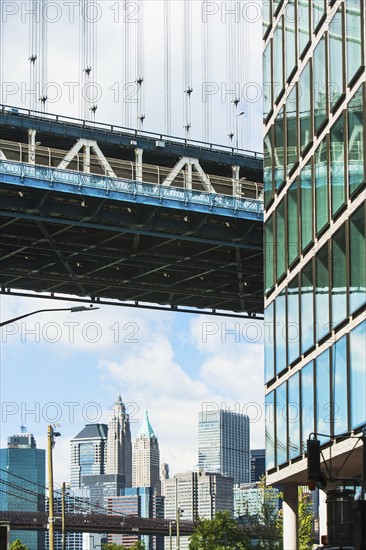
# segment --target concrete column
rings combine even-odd
[[[31,164],[35,164],[35,159],[36,141],[36,130],[32,129],[28,129],[28,163]]]
[[[284,543],[283,550],[297,550],[298,546],[298,487],[294,484],[289,485],[284,485],[283,496],[283,523]]]
[[[240,185],[239,181],[240,177],[240,166],[236,165],[232,166],[232,172],[233,186],[233,190],[232,194],[237,197],[240,196]]]
[[[319,540],[321,543],[321,537],[327,535],[327,517],[326,492],[319,490]]]
[[[136,177],[136,181],[142,182],[143,178],[142,163],[143,149],[139,148],[135,148],[135,161]]]

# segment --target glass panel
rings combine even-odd
[[[300,338],[299,306],[299,294],[298,277],[295,277],[294,280],[289,283],[287,294],[287,316],[288,321],[287,330],[287,340],[288,360],[288,364],[290,364],[298,358],[300,354],[299,344]]]
[[[284,88],[283,75],[283,28],[282,17],[274,32],[274,73],[273,71],[274,79],[274,101]]]
[[[330,306],[329,283],[328,243],[316,254],[316,286],[315,295],[316,317],[316,328],[317,340],[320,340],[330,332],[330,319],[329,310]]]
[[[291,185],[288,191],[287,196],[287,240],[288,260],[288,264],[291,265],[294,260],[296,260],[299,254],[299,234],[298,221],[299,217],[298,198],[298,180],[295,180]]]
[[[273,231],[273,216],[272,214],[265,224],[265,278],[266,292],[271,289],[274,283],[274,254]]]
[[[272,82],[271,67],[272,63],[271,58],[272,40],[268,43],[264,52],[263,59],[263,87],[264,93],[263,106],[264,120],[272,108],[272,104],[273,100],[272,95]]]
[[[347,345],[346,336],[344,336],[333,346],[332,361],[332,390],[334,413],[333,412],[334,424],[334,435],[339,435],[348,431],[348,415],[347,392],[348,385],[347,380],[346,343]]]
[[[275,155],[274,159],[275,171],[274,175],[275,177],[275,188],[276,190],[280,187],[284,180],[284,113],[282,107],[276,118],[274,125],[275,131]]]
[[[282,383],[276,390],[276,459],[277,457],[276,464],[277,466],[286,462],[287,460],[287,408],[286,387],[286,383]]]
[[[298,22],[299,44],[299,53],[300,55],[310,40],[310,21],[309,14],[310,2],[307,0],[299,0],[298,5]]]
[[[350,219],[350,258],[349,262],[350,268],[350,313],[354,313],[359,308],[365,304],[366,300],[366,254],[365,231],[365,211],[363,206],[354,213]]]
[[[329,26],[329,74],[330,78],[329,85],[330,102],[331,108],[333,107],[344,92],[343,85],[343,67],[342,26],[342,10],[340,7],[334,16]]]
[[[299,92],[300,130],[300,149],[302,153],[312,139],[312,126],[311,122],[312,118],[311,107],[311,88],[310,65],[310,61],[301,73],[299,81]]]
[[[265,206],[267,206],[270,201],[273,197],[273,171],[272,162],[273,158],[272,127],[264,138],[264,194]]]
[[[288,384],[288,427],[289,449],[289,459],[292,459],[300,455],[300,402],[299,371],[289,379]]]
[[[327,115],[327,95],[326,72],[326,55],[325,40],[323,36],[315,49],[313,59],[313,70],[314,92],[314,120],[315,132],[318,130],[325,120]]]
[[[307,440],[310,434],[314,432],[314,416],[315,411],[314,406],[314,383],[313,362],[311,362],[301,369],[301,401],[302,423],[302,452],[306,452],[307,444]]]
[[[363,104],[362,85],[348,105],[348,136],[349,166],[348,164],[350,193],[352,194],[362,183],[364,179],[364,154],[363,131]]]
[[[332,127],[330,135],[330,152],[331,158],[330,160],[331,174],[332,214],[334,215],[345,202],[344,163],[344,119],[343,114]]]
[[[331,418],[330,382],[330,353],[328,349],[320,355],[316,360],[316,391],[315,398],[317,415],[316,416],[316,432],[326,435],[317,437],[322,444],[328,441],[331,439],[327,436],[331,434],[331,426],[330,422]]]
[[[285,202],[283,199],[277,208],[275,213],[276,217],[276,279],[278,280],[285,272],[285,267],[286,262],[285,253],[286,249],[285,238]]]
[[[271,19],[270,0],[266,0],[263,2],[262,9],[262,17],[263,31],[263,35],[265,34],[269,25],[271,21]]]
[[[333,236],[332,243],[332,320],[333,328],[346,319],[347,315],[347,282],[346,259],[346,250],[345,225],[343,225],[339,231]]]
[[[347,0],[346,5],[346,30],[347,52],[347,80],[349,83],[362,64],[361,28],[361,4],[360,0]]]
[[[276,337],[275,342],[276,364],[276,373],[277,375],[283,371],[287,367],[286,354],[286,301],[285,290],[275,299],[275,329]]]
[[[264,329],[265,351],[264,355],[265,359],[265,383],[271,380],[275,376],[274,355],[274,301],[265,309],[264,316]]]
[[[288,97],[286,105],[286,114],[287,136],[287,173],[289,173],[291,169],[298,159],[297,134],[297,87],[295,84]]]
[[[303,269],[301,276],[301,352],[304,353],[310,349],[314,344],[314,317],[313,294],[314,290],[313,285],[312,262],[311,260]]]
[[[366,321],[365,321],[350,332],[350,377],[351,399],[351,429],[354,429],[362,425],[366,424],[366,377],[365,360],[366,338]]]
[[[325,0],[313,0],[313,7],[312,11],[313,17],[313,29],[315,30],[325,12]]]
[[[315,221],[316,229],[316,235],[329,223],[329,212],[328,189],[328,172],[327,149],[327,139],[325,138],[318,147],[315,153],[315,188],[316,210],[316,217]]]
[[[275,465],[274,432],[274,392],[268,393],[265,398],[265,450],[266,470],[272,469]]]
[[[296,45],[295,34],[296,22],[294,0],[289,0],[288,4],[285,10],[285,34],[286,44],[285,48],[286,56],[286,80],[288,79],[295,66],[296,62]]]
[[[313,207],[312,184],[312,166],[311,161],[303,168],[300,174],[301,203],[301,247],[303,251],[309,243],[313,241],[313,231],[312,227],[313,221]]]

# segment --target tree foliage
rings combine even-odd
[[[132,546],[127,549],[124,545],[120,545],[115,543],[108,543],[102,544],[102,550],[145,550],[145,546],[143,542],[139,540],[132,545]]]
[[[299,546],[299,550],[307,550],[312,547],[314,542],[313,531],[313,515],[311,503],[311,498],[310,494],[304,492],[300,486],[299,491],[299,506],[298,510],[299,518],[299,541],[298,539]]]
[[[17,539],[11,543],[9,547],[9,550],[28,550],[28,547],[19,539]]]
[[[190,538],[189,550],[246,550],[250,548],[248,532],[239,526],[235,520],[231,517],[230,512],[223,511],[217,512],[213,520],[204,519],[200,520],[193,535]]]

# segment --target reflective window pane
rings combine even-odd
[[[283,70],[283,28],[282,17],[274,32],[274,74],[274,100],[276,100],[278,96],[282,91],[284,87]]]
[[[333,126],[330,135],[330,149],[331,189],[331,202],[332,214],[334,215],[345,202],[345,181],[344,158],[345,145],[344,140],[345,140],[344,131],[344,118],[342,115]]]
[[[288,364],[290,364],[298,358],[300,354],[300,331],[299,308],[299,292],[298,277],[296,277],[288,284],[287,299],[287,340],[288,360]]]
[[[312,262],[309,262],[303,269],[301,275],[301,352],[304,353],[308,351],[314,344],[314,316],[313,295],[314,289],[313,285]]]
[[[312,12],[313,18],[313,29],[315,30],[319,23],[325,12],[325,0],[313,0]]]
[[[302,424],[302,452],[306,452],[307,444],[307,440],[311,433],[315,432],[314,425],[314,383],[313,362],[311,362],[301,369],[301,402]]]
[[[277,465],[284,464],[287,460],[287,405],[286,386],[286,382],[279,386],[276,390],[276,459]]]
[[[274,357],[274,301],[265,309],[264,316],[264,329],[265,351],[264,355],[265,359],[265,384],[269,381],[274,378],[275,374]]]
[[[313,203],[312,180],[312,164],[310,160],[309,163],[305,166],[301,172],[300,177],[301,203],[301,247],[303,251],[313,240]]]
[[[364,110],[362,89],[362,85],[358,91],[349,103],[348,108],[348,147],[349,165],[348,163],[350,193],[352,194],[362,183],[364,179],[364,147],[363,138]]]
[[[347,82],[350,82],[360,67],[362,63],[361,31],[361,4],[360,0],[347,0],[346,5],[346,30],[347,52]]]
[[[299,54],[301,55],[304,49],[310,40],[310,19],[309,15],[310,3],[308,0],[299,0],[298,5],[298,23],[299,45]]]
[[[317,339],[319,340],[326,336],[330,331],[330,316],[329,312],[330,306],[329,283],[328,249],[328,243],[316,254],[316,287],[315,294],[316,316],[316,329]]]
[[[332,19],[329,26],[329,86],[330,102],[331,108],[335,105],[343,93],[344,92],[343,85],[343,74],[344,70],[343,65],[343,47],[342,40],[343,36],[342,31],[342,10],[340,7]]]
[[[277,281],[285,272],[286,264],[286,255],[285,232],[285,202],[283,199],[277,208],[275,213],[276,217],[276,277]]]
[[[347,277],[346,254],[345,224],[343,225],[339,231],[332,237],[332,321],[333,327],[335,327],[346,319],[347,313]]]
[[[354,429],[362,425],[366,424],[366,375],[365,360],[366,338],[366,321],[365,321],[350,332],[350,377],[351,399],[351,429]]]
[[[266,32],[271,20],[271,9],[270,11],[271,4],[270,0],[264,0],[262,4],[262,16],[263,34],[263,36]]]
[[[293,459],[301,454],[300,449],[300,389],[299,384],[300,376],[298,372],[288,380],[288,412],[287,410],[288,421],[289,459]]]
[[[326,48],[324,36],[315,48],[313,59],[313,70],[314,92],[314,119],[315,133],[321,127],[327,116],[327,93],[326,70],[327,63],[326,60]]]
[[[334,435],[339,435],[348,431],[348,419],[347,380],[347,364],[346,351],[347,345],[346,336],[344,336],[333,346],[332,361],[332,384],[333,406]]]
[[[329,441],[331,433],[331,411],[330,388],[330,352],[327,348],[316,360],[316,386],[315,390],[316,392],[315,396],[316,410],[316,431],[320,434],[325,434],[322,436],[318,436],[318,438],[322,444]]]
[[[311,100],[311,86],[310,63],[307,63],[300,76],[299,83],[299,106],[300,128],[300,146],[301,154],[312,140],[312,123]]]
[[[297,123],[297,86],[295,85],[289,95],[287,100],[286,113],[287,139],[287,172],[288,174],[298,159],[298,149],[297,144],[298,140]]]
[[[288,262],[289,266],[298,258],[299,252],[299,229],[298,225],[299,217],[298,192],[298,180],[295,180],[290,187],[287,194],[287,242]]]
[[[263,56],[263,106],[264,120],[272,108],[272,104],[273,100],[272,95],[272,75],[271,71],[272,61],[271,57],[272,43],[272,39],[268,43]]]
[[[273,197],[273,146],[272,129],[271,127],[264,139],[264,196],[265,206],[267,206]]]
[[[315,191],[316,213],[315,225],[317,235],[329,222],[329,211],[328,188],[328,171],[327,148],[327,139],[325,138],[318,147],[315,153]]]
[[[291,73],[295,67],[296,61],[296,37],[295,33],[296,27],[295,4],[294,0],[290,0],[286,6],[285,15],[285,36],[286,44],[285,48],[286,56],[286,80],[288,79]]]
[[[349,262],[350,272],[350,312],[353,313],[365,304],[366,300],[366,254],[365,231],[365,207],[361,206],[350,218],[350,258]]]
[[[274,283],[274,254],[273,221],[273,215],[266,221],[265,228],[265,280],[266,292],[268,292],[272,287]]]
[[[279,113],[274,124],[275,138],[274,162],[275,190],[279,189],[284,180],[284,118],[283,109],[282,107]]]
[[[275,465],[275,451],[274,442],[275,438],[274,427],[274,416],[275,412],[274,405],[274,391],[265,396],[265,450],[266,470],[272,469]]]
[[[275,332],[275,343],[276,365],[276,374],[280,373],[285,369],[287,365],[286,354],[286,296],[284,290],[275,300],[275,323],[276,327]]]

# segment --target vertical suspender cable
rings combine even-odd
[[[144,0],[138,0],[138,20],[135,37],[136,43],[136,73],[137,95],[137,128],[141,131],[145,117],[144,110],[145,103],[144,90],[143,82],[144,84],[144,74],[145,70],[144,63]]]
[[[130,24],[128,14],[129,4],[129,0],[124,0],[124,50],[125,84],[124,88],[126,93],[126,95],[124,99],[125,103],[125,123],[126,127],[130,127],[130,104],[129,99],[131,82],[130,81]]]
[[[43,112],[47,112],[47,101],[48,67],[48,27],[45,15],[45,4],[46,0],[42,0],[40,22],[41,20],[40,37],[39,35],[40,43],[40,53],[41,51],[40,60],[40,95],[39,100],[41,103],[41,107]]]
[[[36,83],[36,77],[37,55],[37,36],[36,13],[37,5],[36,0],[31,0],[31,10],[29,22],[29,50],[30,74],[29,80],[30,94],[30,102],[29,107],[31,111],[35,111]]]
[[[208,92],[209,86],[211,82],[211,56],[212,58],[211,49],[212,46],[211,41],[211,17],[206,17],[206,21],[202,19],[203,31],[202,30],[203,51],[203,127],[203,137],[204,141],[209,142],[211,141],[211,128],[212,106],[212,96]],[[202,8],[201,13],[208,13],[208,8],[204,6],[209,0],[202,0],[203,5]]]
[[[227,89],[225,91],[226,108],[227,124],[227,134],[231,145],[234,135],[234,128],[232,118],[232,105],[228,96],[228,92],[231,88],[232,80],[232,65],[231,67],[232,53],[231,51],[232,47],[232,25],[231,18],[227,14],[225,23],[226,35],[226,85]],[[229,9],[231,2],[231,0],[227,2]]]
[[[192,29],[191,20],[191,0],[183,0],[183,69],[184,91],[184,125],[186,139],[188,138],[191,126],[191,121],[190,119],[191,115],[190,111],[191,107],[190,103],[191,95],[193,91],[192,82],[192,38],[191,27]]]
[[[93,4],[85,0],[80,0],[80,41],[81,63],[82,84],[81,95],[81,115],[84,120],[94,120],[97,107],[96,77],[97,73],[96,63],[97,55],[97,20],[96,13],[92,11]]]
[[[171,135],[171,17],[170,0],[164,0],[164,58],[165,62],[164,69],[164,78],[165,102],[164,106],[165,110],[165,132],[167,135]]]

